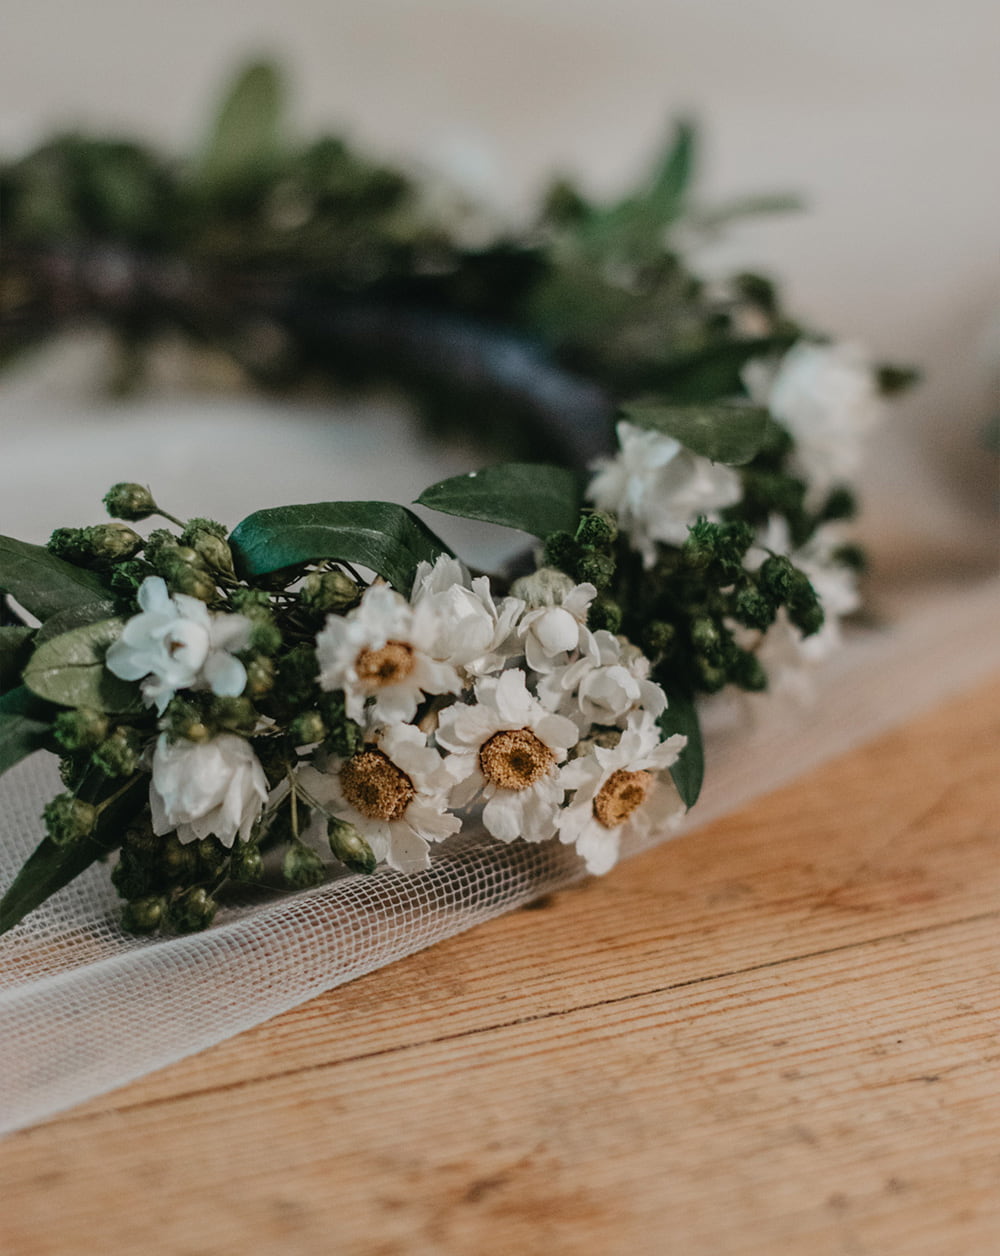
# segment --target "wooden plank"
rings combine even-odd
[[[501,919],[332,993],[200,1056],[0,1144],[0,1252],[31,1256],[85,1250],[215,1252],[467,1253],[553,1250],[568,1253],[830,1253],[985,1254],[1000,1251],[1000,985],[999,682],[994,682],[718,824],[632,861],[600,881],[556,897],[547,908]]]

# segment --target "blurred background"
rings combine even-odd
[[[780,280],[790,310],[812,326],[860,343],[878,358],[919,365],[924,383],[894,407],[868,472],[866,529],[883,562],[902,575],[918,568],[969,569],[996,561],[996,463],[979,436],[997,406],[1000,365],[1000,155],[998,151],[1000,10],[992,0],[845,0],[833,6],[802,0],[463,0],[287,0],[281,7],[263,0],[175,0],[169,5],[113,0],[73,6],[62,0],[6,0],[0,67],[0,151],[16,154],[59,126],[141,135],[185,153],[197,143],[226,78],[251,55],[277,57],[292,81],[294,118],[303,135],[333,129],[384,158],[445,172],[516,224],[555,170],[571,171],[594,194],[619,192],[643,168],[678,112],[696,117],[704,137],[699,199],[720,202],[745,193],[795,191],[806,200],[806,212],[740,224],[698,259],[704,273],[753,267]],[[233,522],[253,508],[285,502],[364,496],[410,499],[427,483],[476,461],[467,449],[426,449],[398,411],[354,401],[321,422],[307,408],[275,404],[249,394],[205,393],[164,377],[157,392],[113,403],[101,395],[102,344],[85,336],[26,360],[0,380],[0,531],[42,541],[54,526],[95,520],[99,496],[114,479],[152,480],[159,498],[181,513],[213,513]]]

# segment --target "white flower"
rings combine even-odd
[[[620,452],[612,458],[600,458],[594,465],[596,473],[586,494],[598,508],[614,513],[648,568],[656,561],[656,541],[680,546],[687,539],[688,527],[700,516],[712,517],[717,511],[740,500],[742,492],[740,477],[730,468],[690,452],[673,438],[620,421],[617,425]]]
[[[317,638],[317,656],[320,667],[319,684],[324,691],[343,689],[347,713],[353,720],[363,719],[366,699],[374,698],[370,714],[373,721],[384,722],[410,721],[424,694],[460,693],[463,684],[454,666],[434,659],[432,652],[440,632],[439,616],[428,598],[414,608],[387,585],[377,584],[367,589],[359,606],[345,616],[331,615]]]
[[[807,506],[819,507],[832,487],[851,481],[860,469],[866,436],[882,417],[884,406],[879,398],[873,367],[858,347],[847,344],[821,345],[799,342],[786,353],[777,366],[762,360],[750,362],[744,370],[744,381],[753,400],[768,407],[772,415],[789,431],[796,443],[793,460],[799,473],[808,482]]]
[[[525,605],[519,598],[507,597],[496,603],[491,594],[489,578],[481,575],[471,581],[460,561],[442,554],[433,565],[422,561],[418,568],[411,597],[414,607],[429,605],[436,617],[438,634],[431,651],[434,658],[451,664],[471,676],[480,676],[501,670],[508,658],[519,650],[516,643],[511,644],[514,625]]]
[[[250,745],[245,739],[233,734],[221,734],[203,744],[180,739],[172,743],[164,732],[157,741],[153,756],[150,801],[154,833],[163,835],[175,829],[180,842],[188,842],[214,835],[227,847],[231,847],[237,835],[245,842],[268,796],[268,786],[264,772]]]
[[[666,709],[667,701],[663,689],[649,678],[650,662],[639,650],[625,639],[602,629],[593,634],[594,652],[550,673],[538,683],[538,697],[547,708],[567,715],[575,721],[582,732],[592,725],[623,726],[628,716],[639,708],[646,709],[655,719]]]
[[[632,716],[617,745],[610,749],[596,745],[561,769],[561,782],[567,790],[576,790],[571,801],[558,815],[559,837],[564,844],[574,844],[592,874],[603,874],[616,863],[623,837],[642,840],[653,830],[677,824],[685,809],[670,779],[657,776],[675,762],[687,739],[676,734],[662,741],[653,717],[644,711]]]
[[[592,637],[586,626],[588,611],[597,591],[593,584],[584,583],[573,587],[562,596],[558,604],[539,606],[525,612],[517,626],[517,634],[521,642],[528,666],[536,672],[544,674],[568,662],[570,653],[580,650],[589,653],[593,652]]]
[[[244,665],[230,653],[247,647],[251,621],[239,614],[212,614],[201,600],[182,594],[169,595],[164,579],[153,576],[144,579],[137,596],[142,613],[127,620],[120,637],[108,650],[105,662],[109,670],[124,680],[142,680],[142,699],[162,714],[177,690],[185,688],[208,688],[218,696],[239,696],[247,683]]]
[[[527,690],[524,671],[512,668],[496,678],[485,678],[477,683],[475,705],[456,704],[442,712],[436,736],[437,743],[450,752],[445,764],[457,783],[451,795],[452,806],[465,807],[479,797],[486,799],[482,822],[490,833],[502,841],[511,841],[519,836],[534,842],[546,840],[555,832],[556,815],[564,795],[557,768],[579,736],[572,721],[547,711]]]
[[[299,772],[304,787],[336,816],[353,824],[367,841],[378,860],[401,872],[415,872],[429,867],[429,843],[443,840],[461,829],[459,817],[447,811],[448,795],[454,783],[438,752],[427,745],[427,737],[415,726],[398,722],[379,729],[374,741],[347,760],[333,761],[324,773],[308,767]],[[325,830],[325,821],[320,813],[312,822]]]

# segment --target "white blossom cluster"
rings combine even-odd
[[[515,595],[494,599],[487,576],[471,579],[458,561],[442,555],[434,564],[421,563],[409,600],[380,582],[368,587],[357,607],[345,615],[330,615],[315,641],[321,689],[344,694],[346,713],[362,727],[363,746],[347,759],[307,750],[294,782],[315,807],[312,823],[318,837],[331,817],[353,824],[379,860],[404,873],[428,866],[430,845],[456,833],[473,814],[497,840],[540,842],[556,836],[577,848],[592,873],[604,872],[615,863],[623,836],[640,837],[679,818],[684,809],[667,772],[686,742],[682,736],[662,737],[657,721],[668,701],[662,689],[649,679],[650,663],[630,642],[585,623],[596,589],[546,568],[516,584]],[[114,674],[140,680],[145,701],[162,712],[175,692],[189,686],[232,695],[247,626],[240,616],[211,614],[192,599],[169,595],[153,577],[142,587],[142,613],[131,620],[107,660]],[[151,810],[155,833],[176,832],[182,842],[213,835],[227,846],[247,837],[269,799],[265,776],[247,738],[225,733],[199,743],[162,734],[151,753]]]

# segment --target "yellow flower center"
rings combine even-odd
[[[593,815],[603,827],[610,829],[616,828],[626,821],[645,800],[652,786],[653,778],[649,772],[616,770],[607,780],[593,800]]]
[[[533,733],[527,729],[499,731],[480,747],[479,758],[480,769],[487,781],[503,789],[519,791],[529,788],[547,773],[555,758],[553,752]]]
[[[355,660],[355,670],[360,682],[375,689],[400,682],[413,671],[415,664],[414,652],[409,643],[390,641],[379,649],[363,648]]]
[[[367,818],[394,822],[401,818],[416,794],[411,779],[380,751],[369,748],[355,755],[345,763],[340,772],[340,782],[345,799]]]

